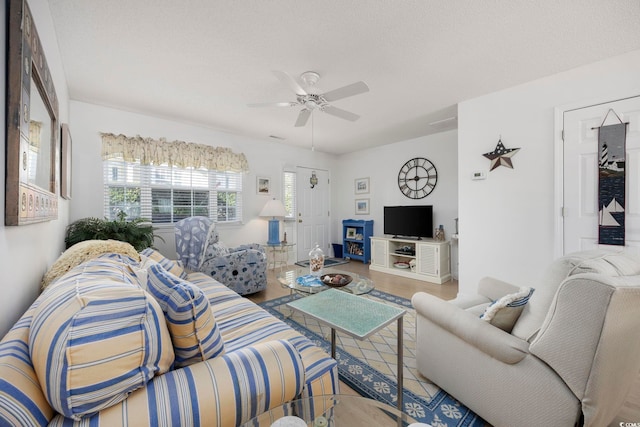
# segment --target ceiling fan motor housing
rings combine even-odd
[[[303,105],[309,110],[322,109],[327,102],[320,96],[315,94],[308,94],[306,95],[297,97],[298,102]]]
[[[321,93],[313,86],[319,81],[320,77],[319,73],[312,71],[303,72],[300,76],[300,80],[307,86],[303,88],[298,81],[288,74],[282,71],[273,70],[274,75],[285,85],[292,89],[296,96],[296,102],[288,102],[249,104],[249,106],[254,106],[258,107],[269,106],[290,107],[298,105],[303,106],[295,123],[296,127],[304,127],[313,111],[318,110],[343,119],[351,121],[357,121],[360,117],[358,115],[331,105],[335,101],[348,97],[364,93],[369,91],[369,87],[364,82],[360,81],[351,84],[328,92]]]

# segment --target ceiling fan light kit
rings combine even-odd
[[[259,103],[247,105],[252,107],[279,106],[277,107],[301,106],[303,107],[299,114],[294,127],[301,127],[305,126],[312,112],[316,110],[350,121],[354,121],[358,120],[360,116],[354,113],[341,109],[330,104],[332,102],[348,97],[364,93],[369,91],[369,87],[365,83],[361,81],[321,94],[314,93],[313,88],[320,79],[320,74],[313,71],[306,71],[300,75],[300,79],[308,89],[304,89],[295,79],[285,72],[274,70],[273,73],[283,84],[291,89],[296,95],[296,102]]]

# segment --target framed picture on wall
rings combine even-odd
[[[354,188],[355,194],[368,194],[369,192],[370,181],[369,177],[365,177],[367,178],[359,178],[355,179],[355,184]]]
[[[370,210],[369,207],[369,200],[371,199],[356,199],[355,202],[355,214],[358,215],[368,215]]]
[[[271,193],[271,183],[270,178],[266,177],[257,177],[256,182],[256,190],[257,194],[268,195],[272,194]]]

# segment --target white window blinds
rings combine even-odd
[[[130,219],[141,217],[150,219],[154,223],[173,223],[189,216],[199,215],[208,217],[217,222],[233,222],[242,220],[242,174],[235,172],[218,172],[199,168],[170,166],[166,164],[158,165],[141,165],[139,161],[126,161],[122,158],[112,157],[103,161],[104,175],[104,215],[114,220],[121,211]]]
[[[286,218],[295,218],[297,208],[296,185],[296,172],[286,171],[283,174],[283,192],[284,198],[283,203],[287,212]]]

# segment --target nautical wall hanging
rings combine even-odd
[[[483,156],[491,160],[490,172],[500,166],[504,166],[513,169],[512,157],[521,149],[519,148],[513,148],[509,149],[505,147],[501,140],[501,135],[494,151],[483,154]]]
[[[598,128],[598,149],[599,157],[598,180],[599,224],[599,244],[625,246],[625,157],[626,125],[611,108],[607,113],[602,123]],[[619,123],[611,125],[603,125],[607,118],[612,111]]]

